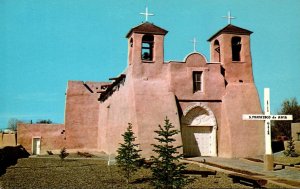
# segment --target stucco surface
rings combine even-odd
[[[0,147],[11,146],[16,146],[17,142],[17,135],[13,133],[0,133]]]
[[[180,134],[176,136],[176,141],[174,145],[189,144],[191,140],[201,146],[201,137],[196,140],[191,137],[199,136],[205,132],[209,134],[205,137],[213,137],[211,149],[213,156],[226,157],[241,157],[262,155],[264,147],[264,128],[262,122],[248,121],[242,121],[242,114],[260,114],[261,110],[258,93],[253,79],[250,43],[250,33],[224,33],[220,31],[210,39],[210,50],[211,58],[209,62],[200,52],[193,52],[189,54],[181,61],[164,62],[164,39],[166,32],[152,33],[157,29],[161,32],[161,28],[146,22],[147,27],[139,26],[147,29],[151,25],[151,31],[130,30],[126,37],[128,38],[128,62],[126,70],[121,74],[109,82],[93,82],[69,81],[66,93],[65,124],[64,142],[58,142],[56,148],[63,144],[70,150],[103,151],[109,154],[115,153],[122,140],[122,135],[130,122],[136,137],[136,142],[140,144],[140,148],[144,157],[149,157],[153,154],[152,150],[156,135],[154,131],[158,129],[158,124],[163,125],[166,117],[181,132],[184,126],[189,129],[188,134]],[[34,135],[39,135],[43,138],[53,138],[58,137],[54,130],[47,127],[43,128],[36,126],[26,126],[21,126],[20,141],[29,148],[31,144],[28,139]],[[142,61],[142,40],[145,35],[150,35],[153,40],[149,42],[153,56],[149,59]],[[240,37],[240,43],[241,49],[239,53],[240,61],[232,61],[232,37]],[[210,115],[206,118],[213,120],[214,125],[205,122],[206,113],[200,115],[188,114],[195,105],[208,111]],[[193,76],[194,72],[201,73],[201,90],[196,91],[193,86]],[[196,117],[188,117],[197,124],[184,123],[184,115],[192,115]],[[182,152],[193,152],[196,150],[190,149]],[[217,40],[219,44],[219,49],[215,49]],[[61,130],[63,126],[59,126],[57,130]]]
[[[245,156],[243,157],[259,155],[264,153],[264,125],[262,121],[242,121],[242,114],[261,114],[261,109],[259,100],[255,85],[253,83],[245,84],[235,83],[237,84],[229,84],[226,89],[226,93],[222,100],[222,124],[220,128],[219,137],[219,155],[223,157],[236,157]]]
[[[64,132],[65,128],[63,124],[18,124],[18,133],[17,138],[18,144],[20,144],[30,153],[32,153],[32,142],[33,138],[40,138],[41,142],[41,154],[46,154],[48,150],[51,151],[55,151],[57,152],[64,147],[65,147],[65,134]]]
[[[298,141],[300,141],[300,138],[298,137],[300,134],[300,123],[292,123],[291,126],[291,133],[293,140]]]
[[[88,82],[84,83],[79,81],[69,81],[68,84],[66,96],[65,122],[66,132],[66,148],[71,149],[78,149],[91,148],[96,149],[97,147],[98,128],[99,110],[99,101],[98,103],[99,93],[96,92],[101,89],[101,85],[106,83],[96,82]]]

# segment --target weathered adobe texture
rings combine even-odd
[[[16,146],[17,142],[17,137],[16,133],[0,133],[0,149],[1,147],[10,146]]]
[[[300,154],[300,123],[292,123],[291,126],[291,134],[294,141],[295,149],[296,153]],[[288,146],[288,141],[284,141],[284,146],[286,151],[289,148],[287,148]]]
[[[69,81],[68,84],[66,96],[65,121],[66,135],[66,148],[72,151],[87,150],[97,150],[98,127],[99,113],[99,103],[98,99],[101,91],[103,91],[102,87],[110,83],[111,82],[91,82],[73,81]]]
[[[17,138],[18,144],[21,144],[28,152],[32,154],[33,150],[33,139],[35,138],[39,138],[41,142],[40,147],[40,154],[47,154],[47,151],[52,151],[56,153],[65,146],[65,128],[64,124],[25,124],[21,123],[19,124],[18,125],[18,133]]]
[[[43,141],[53,137],[60,142],[50,144],[53,149],[60,149],[63,145],[70,151],[103,151],[109,154],[116,153],[119,143],[123,142],[122,136],[129,123],[133,123],[133,130],[136,136],[144,157],[150,157],[153,153],[151,144],[156,143],[154,130],[158,130],[158,124],[163,125],[166,117],[182,133],[177,135],[175,145],[183,145],[183,153],[187,156],[198,156],[202,155],[226,157],[241,157],[261,155],[264,147],[263,132],[263,122],[243,121],[242,114],[250,114],[261,113],[261,109],[258,94],[254,82],[252,71],[252,63],[250,49],[250,31],[232,25],[228,25],[219,31],[209,39],[211,59],[209,63],[202,54],[195,52],[191,53],[182,61],[164,61],[164,38],[168,31],[147,22],[130,30],[126,36],[128,40],[128,64],[125,72],[115,78],[111,78],[111,82],[95,82],[69,81],[66,94],[65,125],[57,128],[58,133],[49,125],[44,128],[36,126],[29,127],[24,125],[19,132],[19,143],[24,145],[26,149],[31,149],[32,135],[38,135],[42,137],[41,150],[45,149]],[[201,85],[200,90],[196,87],[195,76],[198,72],[202,75],[197,84]],[[65,135],[58,134],[65,129]]]
[[[122,139],[121,135],[125,130],[128,122],[132,123],[144,156],[148,157],[153,154],[151,144],[155,143],[155,136],[154,130],[158,129],[158,124],[162,124],[166,115],[178,130],[183,130],[182,115],[185,110],[198,104],[206,108],[214,114],[216,120],[217,136],[217,154],[221,157],[242,157],[259,155],[263,154],[263,125],[259,122],[248,122],[242,120],[242,114],[251,113],[261,113],[261,109],[258,94],[253,79],[250,49],[250,31],[230,25],[226,26],[210,39],[211,46],[211,54],[215,53],[215,43],[217,39],[220,47],[217,61],[212,55],[211,62],[207,62],[206,58],[199,53],[190,53],[183,62],[170,61],[164,63],[164,36],[166,31],[149,23],[145,23],[130,30],[127,35],[129,52],[128,51],[129,64],[126,73],[126,82],[105,101],[100,103],[99,124],[99,149],[109,153],[114,153]],[[153,56],[151,60],[142,60],[142,40],[145,35],[153,35]],[[231,47],[233,37],[239,37],[242,47],[240,53],[240,60],[233,61]],[[203,90],[197,92],[193,92],[193,74],[196,70],[202,72]],[[176,144],[181,145],[184,140],[189,140],[178,134]]]

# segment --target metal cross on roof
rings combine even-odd
[[[154,16],[154,14],[153,13],[149,13],[148,10],[148,6],[146,6],[146,8],[145,13],[140,13],[141,15],[145,15],[145,19],[146,23],[148,20],[148,16]]]
[[[228,24],[231,24],[231,20],[236,18],[232,16],[231,17],[231,13],[229,10],[227,16],[222,16],[223,18],[227,18],[228,22]]]
[[[196,52],[196,43],[198,43],[198,42],[195,37],[194,37],[192,41],[191,40],[192,44],[193,42],[194,52]]]

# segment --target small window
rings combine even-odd
[[[297,138],[299,142],[300,140],[300,133],[297,133]]]
[[[142,60],[152,61],[153,59],[153,51],[154,39],[153,35],[144,35],[142,39],[142,52],[141,56]]]
[[[200,72],[196,71],[198,72],[193,72],[193,91],[194,93],[200,91],[202,91],[202,72]]]
[[[241,38],[239,37],[233,37],[231,41],[232,49],[232,61],[240,61],[240,57],[241,45]]]
[[[131,37],[130,42],[130,47],[133,47],[133,39]]]
[[[214,56],[214,61],[220,62],[221,57],[220,56],[220,45],[218,40],[215,40],[214,43],[214,51],[215,49]]]
[[[127,63],[131,64],[132,62],[132,58],[133,54],[132,50],[133,52],[133,38],[131,38],[129,42],[129,62]]]

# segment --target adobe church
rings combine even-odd
[[[156,135],[153,131],[158,129],[158,124],[163,125],[166,117],[180,132],[176,139],[177,145],[183,145],[182,151],[188,157],[197,156],[246,157],[264,154],[264,130],[263,123],[254,121],[242,121],[242,114],[261,114],[261,108],[258,93],[254,82],[250,46],[250,39],[251,31],[229,24],[212,35],[208,40],[210,44],[210,62],[200,52],[193,52],[187,55],[183,61],[164,61],[164,39],[168,31],[149,22],[145,22],[129,30],[126,36],[128,43],[128,58],[126,71],[115,78],[109,78],[110,82],[95,82],[69,81],[67,86],[64,124],[19,124],[18,129],[18,143],[23,145],[31,154],[43,154],[49,151],[58,152],[61,148],[66,147],[68,152],[75,152],[79,151],[115,153],[123,139],[121,135],[125,132],[128,123],[132,123],[134,132],[143,154],[146,158],[153,154],[151,144],[155,143]]]

